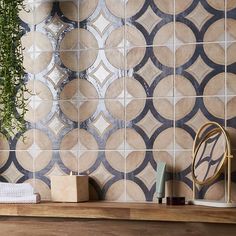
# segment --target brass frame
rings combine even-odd
[[[226,130],[219,124],[215,122],[209,122],[205,124],[198,130],[198,131],[195,137],[193,145],[192,156],[193,156],[192,167],[193,188],[193,201],[196,197],[196,184],[202,185],[207,184],[213,181],[218,177],[223,166],[227,163],[227,179],[226,177],[227,185],[227,197],[226,201],[227,203],[231,203],[231,158],[233,158],[233,156],[231,152],[231,148],[230,139],[228,134]],[[224,135],[225,139],[225,144],[226,144],[224,157],[223,158],[221,162],[217,172],[210,178],[209,178],[205,181],[198,181],[195,176],[194,173],[194,166],[196,158],[196,155],[202,143],[208,139],[208,138],[214,134],[215,133],[221,133]],[[217,127],[213,129],[205,135],[199,143],[197,146],[197,142],[202,131],[208,127],[213,125]]]

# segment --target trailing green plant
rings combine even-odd
[[[24,118],[26,113],[27,99],[23,96],[27,90],[25,83],[25,74],[23,66],[23,49],[21,43],[21,38],[23,34],[23,31],[20,25],[21,23],[18,15],[19,15],[20,10],[24,8],[23,0],[0,0],[0,132],[4,133],[6,136],[10,137],[14,136],[17,132],[23,133],[26,129],[26,123]]]

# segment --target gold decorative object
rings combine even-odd
[[[233,156],[231,152],[231,147],[230,140],[229,136],[227,132],[222,126],[215,122],[209,122],[202,126],[197,133],[194,141],[192,154],[193,156],[192,168],[193,188],[193,199],[189,202],[190,204],[199,205],[218,207],[236,207],[236,203],[231,202],[231,163]],[[222,201],[216,201],[204,199],[196,199],[196,185],[202,186],[207,185],[211,183],[218,178],[223,169],[223,167],[226,175],[225,181],[226,193],[226,198]]]

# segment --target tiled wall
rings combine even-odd
[[[29,129],[25,134],[25,143],[17,136],[8,142],[2,137],[1,146],[0,171],[2,181],[17,182],[27,181],[33,183],[46,200],[50,197],[50,176],[73,173],[89,174],[91,178],[91,196],[102,199],[121,201],[152,201],[155,197],[156,160],[166,161],[168,165],[168,194],[181,195],[191,198],[191,150],[194,136],[198,128],[207,121],[212,120],[228,127],[232,134],[236,131],[236,1],[232,0],[143,0],[87,0],[50,2],[45,1],[31,1],[27,6],[31,12],[22,12],[20,16],[26,34],[21,38],[25,48],[24,55],[24,62],[27,75],[28,87],[31,92],[26,119]],[[224,194],[223,175],[214,184],[201,189],[198,193],[203,197],[222,199]],[[236,194],[233,189],[234,199]]]

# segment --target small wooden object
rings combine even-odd
[[[52,176],[51,179],[51,197],[52,201],[57,202],[84,202],[89,200],[89,191],[88,176],[82,175],[77,176],[73,175],[69,175],[71,176]]]

